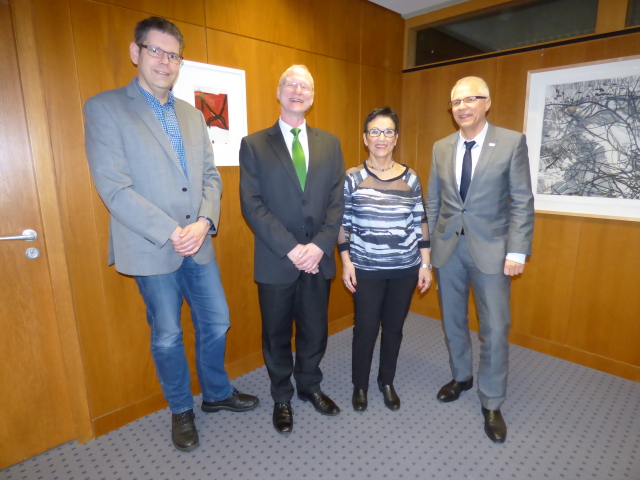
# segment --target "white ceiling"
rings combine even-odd
[[[469,0],[368,0],[400,14],[405,18],[407,18],[426,13],[457,4],[462,3]]]

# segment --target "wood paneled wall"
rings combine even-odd
[[[640,268],[640,223],[546,214],[536,214],[533,251],[522,276],[512,282],[512,330],[510,339],[513,343],[634,380],[640,381],[640,296],[636,293]],[[484,77],[491,89],[492,107],[487,119],[494,124],[523,132],[528,71],[631,55],[640,54],[640,33],[624,36],[595,40],[412,72],[403,74],[403,121],[412,127],[403,131],[402,155],[405,162],[412,165],[420,174],[423,185],[428,179],[433,142],[458,129],[447,107],[451,89],[456,80],[469,74]],[[436,288],[432,288],[424,295],[415,295],[412,310],[440,319]],[[471,302],[471,326],[477,331],[477,315]]]
[[[309,123],[340,136],[347,166],[358,164],[366,155],[361,139],[361,121],[372,107],[388,104],[400,110],[402,101],[402,55],[404,21],[395,13],[364,0],[269,0],[192,0],[185,2],[174,0],[28,0],[32,5],[56,172],[55,181],[60,199],[67,258],[81,343],[92,425],[97,436],[165,406],[149,350],[149,334],[142,301],[132,278],[120,275],[107,264],[108,213],[92,184],[84,151],[82,107],[86,99],[104,90],[124,86],[137,72],[127,53],[136,22],[150,15],[162,15],[177,23],[185,37],[185,59],[246,70],[248,125],[250,133],[274,124],[280,112],[275,93],[280,74],[292,63],[306,63],[315,77],[316,101],[308,116]],[[220,232],[214,240],[232,318],[227,347],[227,367],[232,378],[262,365],[259,308],[253,274],[253,237],[239,210],[239,167],[222,167],[223,193]],[[330,331],[340,330],[351,323],[352,299],[340,282],[333,282],[330,307]],[[188,356],[194,358],[193,332],[185,306],[183,320]],[[194,367],[194,391],[198,391]]]

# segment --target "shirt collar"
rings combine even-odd
[[[477,143],[471,148],[482,148],[488,130],[489,122],[485,122],[485,125],[479,134],[474,138],[470,140],[467,140],[463,138],[460,132],[458,134],[458,148],[464,148],[464,142],[473,141]]]
[[[139,90],[144,96],[149,104],[158,104],[161,106],[160,100],[141,86],[138,80],[138,77],[135,78],[135,83]],[[173,106],[175,102],[175,97],[171,90],[169,91],[168,100],[165,105]]]
[[[286,133],[290,135],[294,135],[291,133],[291,129],[294,128],[282,120],[281,116],[279,119],[279,124],[280,128],[284,135]],[[306,134],[306,120],[303,120],[303,123],[298,127],[301,131],[300,130],[299,136],[307,135]]]

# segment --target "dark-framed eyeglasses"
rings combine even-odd
[[[183,57],[175,53],[168,52],[156,46],[151,45],[137,44],[141,48],[145,48],[149,56],[156,58],[162,59],[166,52],[169,62],[182,66],[183,61]]]
[[[449,107],[456,107],[460,106],[463,101],[466,105],[473,105],[478,100],[482,99],[486,99],[489,97],[483,96],[471,96],[460,99],[459,99],[448,102]]]
[[[382,133],[385,137],[389,138],[394,137],[397,133],[397,131],[393,129],[388,129],[382,130],[375,128],[371,129],[366,130],[366,132],[369,136],[374,138],[379,137]]]

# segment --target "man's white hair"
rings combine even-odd
[[[301,69],[307,72],[311,80],[311,89],[314,90],[314,81],[312,76],[309,70],[305,65],[301,64],[294,64],[287,68],[280,77],[278,85],[282,85],[284,83],[285,79],[289,72],[295,69]]]
[[[468,76],[462,78],[458,80],[454,86],[451,91],[451,100],[453,100],[453,94],[456,88],[462,84],[468,84],[470,83],[475,84],[478,88],[478,93],[482,96],[490,97],[490,93],[489,88],[486,82],[481,77],[473,76]]]

